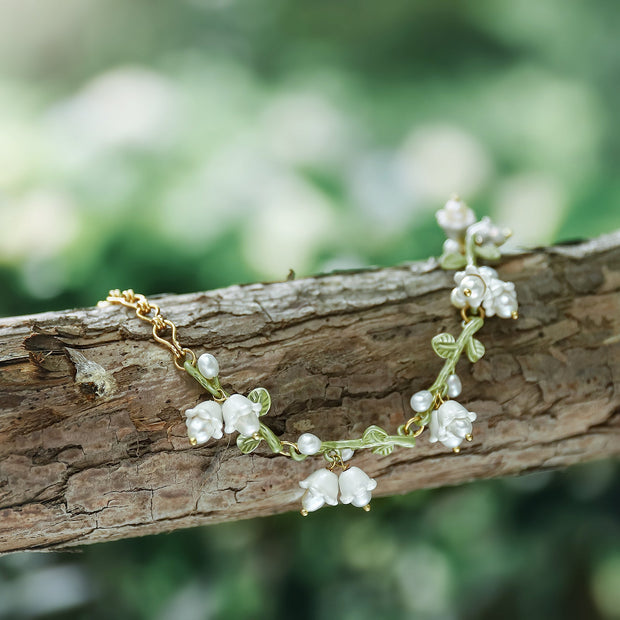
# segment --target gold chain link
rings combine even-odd
[[[122,291],[115,289],[110,291],[105,301],[112,304],[119,304],[134,309],[138,318],[152,325],[152,335],[155,340],[169,349],[174,357],[174,364],[180,370],[185,370],[184,364],[187,359],[194,367],[196,363],[196,354],[190,349],[181,345],[177,338],[177,327],[173,322],[162,317],[160,307],[151,302],[143,294],[137,294],[131,289]]]

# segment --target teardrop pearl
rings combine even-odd
[[[461,393],[462,389],[462,384],[460,378],[455,374],[451,374],[447,379],[446,383],[447,385],[447,394],[450,398],[454,398],[458,397]]]
[[[219,365],[215,357],[209,353],[205,353],[200,356],[197,363],[199,372],[207,379],[212,379],[216,377],[219,373]]]
[[[410,404],[413,410],[419,413],[426,412],[431,406],[433,402],[433,394],[427,390],[423,390],[416,393],[411,397]]]
[[[319,450],[321,446],[322,442],[316,435],[309,433],[303,433],[299,438],[297,442],[298,448],[301,454],[308,455],[312,455],[316,454]]]

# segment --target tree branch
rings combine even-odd
[[[109,307],[0,319],[0,551],[52,549],[298,509],[299,481],[322,464],[314,458],[298,463],[273,455],[263,446],[251,455],[241,455],[231,437],[196,448],[189,447],[182,412],[208,396],[189,376],[176,370],[168,353],[151,339],[149,327],[123,308]],[[458,332],[460,316],[448,301],[453,276],[429,262],[275,283],[237,286],[205,293],[157,298],[164,314],[178,325],[180,341],[200,353],[208,351],[218,356],[224,389],[244,393],[260,385],[270,390],[274,403],[266,421],[281,439],[295,441],[301,432],[311,431],[326,441],[358,436],[369,425],[378,424],[392,433],[410,416],[409,395],[430,386],[443,365],[430,346],[431,337],[442,331]],[[542,249],[504,259],[499,274],[517,284],[521,317],[517,322],[490,318],[478,335],[488,349],[485,357],[473,366],[461,359],[457,370],[463,382],[462,403],[478,414],[474,440],[457,455],[421,436],[415,449],[398,448],[386,457],[360,452],[354,461],[378,481],[377,495],[403,493],[418,489],[560,466],[619,454],[620,393],[620,232],[582,245]]]

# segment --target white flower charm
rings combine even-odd
[[[458,308],[467,308],[465,307],[477,308],[481,305],[488,293],[488,283],[492,278],[498,276],[494,269],[487,267],[477,267],[469,264],[465,270],[456,272],[454,276],[454,280],[457,285],[451,292],[451,302]]]
[[[205,443],[212,437],[219,440],[222,436],[223,419],[222,408],[217,402],[211,401],[206,401],[200,403],[194,407],[185,411],[187,429],[191,445],[200,445]]]
[[[262,407],[260,403],[255,403],[240,394],[234,394],[229,397],[222,406],[223,417],[225,424],[225,433],[231,433],[236,431],[245,436],[250,436],[257,432],[260,428],[259,416]]]
[[[439,408],[433,411],[431,415],[429,440],[431,443],[440,442],[447,447],[457,450],[464,439],[471,439],[472,431],[472,423],[477,417],[476,413],[468,411],[464,406],[457,402],[452,400],[448,400],[442,404]]]
[[[338,503],[337,497],[338,493],[338,476],[330,470],[323,468],[314,472],[304,480],[299,483],[299,487],[306,490],[302,498],[302,513],[304,516],[309,513],[317,510],[326,504],[334,506]]]
[[[478,267],[469,264],[464,271],[455,272],[454,280],[457,285],[451,292],[451,303],[459,309],[470,307],[475,309],[482,306],[487,316],[497,315],[503,318],[516,318],[518,305],[514,283],[502,281],[495,270],[488,266]]]
[[[346,504],[350,503],[357,507],[365,508],[370,503],[372,492],[377,486],[377,482],[369,476],[358,467],[351,467],[341,473],[338,481],[340,489],[340,499],[341,503]]]
[[[442,209],[436,212],[436,218],[439,225],[450,239],[456,240],[464,238],[467,228],[473,224],[476,220],[474,212],[467,206],[465,202],[455,197],[449,200]]]

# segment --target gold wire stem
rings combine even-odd
[[[461,315],[465,323],[469,323],[472,320],[473,316],[484,319],[485,317],[485,310],[481,307],[478,308],[476,313],[472,315],[468,314],[468,312],[471,308],[467,306],[461,309]]]
[[[405,434],[413,437],[417,437],[424,431],[425,427],[424,425],[420,426],[414,433],[410,433],[411,426],[419,423],[422,419],[420,415],[417,415],[407,420],[403,428]]]
[[[327,455],[330,460],[330,465],[326,468],[333,472],[333,468],[340,467],[344,472],[349,468],[349,464],[344,462],[340,455],[337,453]]]
[[[299,453],[299,449],[296,443],[285,440],[280,440],[281,445],[284,447],[288,447],[298,453]],[[292,458],[292,457],[291,453],[286,451],[287,450],[280,450],[279,454],[280,454],[287,457]]]
[[[189,361],[194,367],[197,359],[196,355],[191,349],[182,346],[177,337],[177,327],[173,322],[161,316],[161,311],[158,305],[151,302],[142,294],[137,294],[131,289],[124,290],[114,289],[109,291],[105,301],[112,304],[118,304],[135,310],[136,316],[140,319],[152,325],[152,335],[156,341],[167,348],[173,354],[175,367],[180,370],[185,370],[184,365],[185,361]]]

